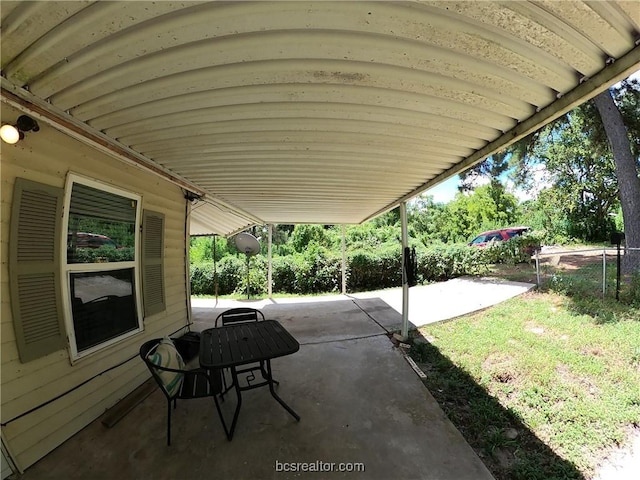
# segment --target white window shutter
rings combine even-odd
[[[60,264],[61,219],[63,190],[17,177],[14,188],[9,245],[9,264],[12,312],[16,337],[20,360],[24,363],[65,348],[64,325],[61,305]]]
[[[142,220],[142,256],[143,296],[145,317],[166,310],[164,275],[164,214],[148,210],[144,210]]]

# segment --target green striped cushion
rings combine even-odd
[[[151,362],[159,366],[174,369],[184,369],[184,361],[176,349],[174,344],[170,338],[166,337],[159,342],[156,348],[149,353],[148,358]],[[178,393],[184,376],[182,373],[157,370],[158,376],[160,377],[163,387],[171,398]]]

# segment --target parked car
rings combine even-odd
[[[506,241],[512,238],[523,234],[531,230],[530,227],[524,226],[520,226],[516,227],[511,227],[483,232],[474,238],[468,245],[479,247],[483,247],[492,242]]]
[[[103,246],[106,246],[114,248],[119,248],[116,242],[108,236],[92,233],[78,232],[75,236],[75,248],[99,248]],[[68,235],[68,246],[73,249],[74,240],[73,236],[70,232]]]

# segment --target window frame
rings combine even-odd
[[[142,212],[142,196],[138,194],[74,173],[69,173],[66,180],[63,201],[63,214],[61,234],[62,238],[60,252],[61,281],[64,323],[67,331],[70,359],[72,363],[107,348],[143,331],[144,327],[142,300],[141,232]],[[69,212],[73,185],[77,183],[84,185],[136,201],[136,214],[134,229],[134,261],[100,263],[67,263],[67,238],[69,226]],[[71,273],[105,272],[133,268],[133,290],[138,327],[132,330],[79,352],[77,345],[71,301]]]

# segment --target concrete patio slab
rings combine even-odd
[[[298,423],[272,398],[267,388],[245,392],[237,428],[232,443],[226,440],[213,403],[208,399],[180,401],[173,417],[172,447],[165,446],[166,401],[157,389],[114,427],[108,429],[96,420],[23,474],[25,480],[54,478],[187,479],[209,478],[250,479],[336,478],[480,480],[493,478],[479,458],[444,414],[434,399],[374,318],[397,321],[400,314],[378,302],[362,302],[363,309],[350,299],[324,302],[273,303],[263,306],[267,317],[279,319],[301,344],[299,353],[273,360],[274,377],[281,382],[277,392],[302,418]],[[218,309],[195,308],[195,327],[210,327]],[[342,463],[361,472],[327,472],[277,471],[294,468],[338,468]],[[230,420],[236,397],[231,391],[223,404],[224,415]],[[366,311],[367,305],[373,306],[371,312]]]
[[[479,480],[492,478],[480,460],[445,416],[429,393],[385,336],[361,339],[303,346],[295,356],[273,360],[274,376],[280,380],[279,393],[301,416],[299,424],[271,398],[266,388],[245,393],[237,429],[232,443],[226,440],[212,402],[208,399],[179,402],[173,420],[172,447],[165,444],[166,401],[157,390],[124,419],[109,430],[94,422],[25,473],[24,480],[65,478],[174,479],[222,478],[231,479],[360,478],[387,480],[391,478],[423,479]],[[342,464],[365,471],[312,473],[277,471],[301,463],[328,468]],[[223,405],[225,414],[230,417],[234,402],[232,394]]]

